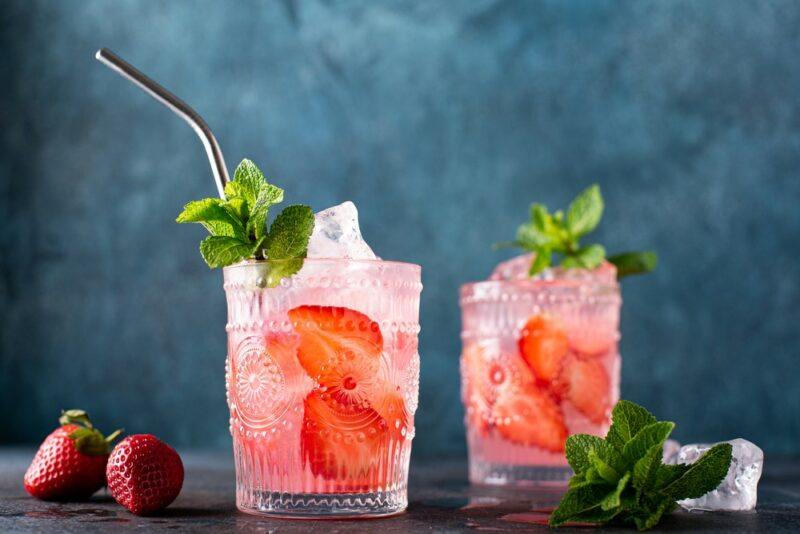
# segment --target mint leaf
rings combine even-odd
[[[600,504],[602,510],[607,511],[612,510],[621,506],[621,496],[631,478],[631,474],[628,472],[623,475],[619,480],[614,490],[604,497]]]
[[[257,240],[266,235],[267,231],[266,225],[269,208],[274,205],[283,201],[284,191],[279,187],[263,182],[251,211],[250,218],[248,222],[247,231],[248,235],[254,235]]]
[[[678,499],[698,497],[716,488],[726,475],[730,465],[732,448],[728,443],[713,447],[693,465],[664,466],[662,462],[663,443],[674,428],[674,423],[667,421],[660,422],[644,408],[628,401],[619,401],[612,411],[612,424],[605,439],[587,435],[572,435],[566,441],[566,458],[576,474],[569,480],[569,489],[550,519],[550,526],[557,526],[573,521],[604,523],[612,520],[621,523],[635,524],[641,531],[656,525],[664,514],[674,510]]]
[[[555,527],[571,521],[577,520],[577,516],[595,508],[599,508],[601,502],[605,497],[607,492],[607,488],[600,486],[588,486],[580,488],[570,489],[567,491],[556,509],[551,515],[549,519],[549,525]]]
[[[625,444],[633,438],[637,432],[646,426],[658,422],[652,414],[642,407],[629,401],[623,400],[619,400],[612,411],[612,424],[605,439],[619,451],[623,452]]]
[[[300,205],[293,205],[284,209],[273,222],[268,234],[266,242],[266,252],[270,261],[270,273],[268,279],[268,287],[274,287],[282,279],[298,272],[302,266],[307,253],[308,242],[314,227],[314,214],[308,206]]]
[[[239,222],[247,221],[249,218],[249,207],[247,203],[243,198],[238,197],[234,197],[227,200],[222,204]]]
[[[665,421],[650,424],[639,430],[634,437],[625,444],[623,448],[623,455],[628,462],[633,463],[647,454],[648,450],[655,445],[662,447],[664,442],[671,433],[674,428],[674,423]]]
[[[548,246],[551,242],[551,237],[541,232],[533,222],[523,223],[518,229],[516,236],[516,241],[512,244],[530,250],[535,250],[541,247]]]
[[[579,249],[574,253],[566,256],[561,265],[566,268],[574,268],[593,269],[601,264],[605,257],[605,248],[597,243],[592,245]]]
[[[593,449],[589,453],[588,457],[592,467],[603,480],[610,484],[616,484],[620,478],[620,473],[599,456],[597,449]]]
[[[229,183],[225,190],[226,198],[236,196],[243,198],[250,206],[254,206],[262,186],[266,181],[263,173],[250,159],[243,159],[236,168],[234,174],[233,182]]]
[[[236,263],[246,258],[250,257],[253,253],[253,244],[241,240],[234,237],[226,236],[209,236],[202,241],[200,245],[200,251],[204,259],[210,268],[215,268],[222,267]]]
[[[576,434],[568,436],[565,448],[567,461],[577,475],[581,474],[592,465],[589,459],[589,453],[593,450],[599,447],[604,443],[603,439],[597,436],[586,434]]]
[[[638,515],[634,517],[634,522],[640,531],[648,530],[655,526],[660,520],[664,513],[669,512],[674,506],[674,501],[668,498],[664,498],[660,502],[654,509],[645,515]]]
[[[551,260],[551,252],[549,248],[545,247],[539,249],[534,253],[534,257],[529,270],[529,275],[533,276],[550,266]]]
[[[635,463],[633,471],[633,485],[640,493],[646,488],[657,486],[656,482],[656,476],[660,467],[662,467],[663,444],[656,444],[651,447],[644,456],[638,459]]]
[[[267,248],[268,258],[276,259],[304,258],[307,252],[308,241],[314,228],[314,216],[310,207],[303,205],[292,205],[284,209],[273,222],[269,231]]]
[[[732,446],[728,443],[723,443],[714,446],[695,462],[676,480],[672,482],[662,490],[664,494],[675,500],[691,498],[698,498],[715,489],[725,477],[729,469],[732,457]]]
[[[617,270],[617,277],[621,278],[632,275],[647,273],[656,269],[658,262],[658,258],[656,253],[651,251],[646,251],[642,252],[630,252],[618,254],[609,257],[608,261],[616,266]]]
[[[502,248],[508,245],[519,247],[536,254],[536,261],[530,266],[529,275],[534,276],[551,265],[553,253],[562,256],[561,266],[566,269],[576,268],[587,269],[595,269],[607,258],[605,249],[600,243],[581,247],[580,239],[595,229],[601,220],[604,209],[604,202],[598,185],[594,184],[583,191],[571,202],[566,214],[559,209],[551,214],[546,206],[539,203],[532,203],[530,209],[530,221],[524,223],[517,228],[516,237],[513,242],[502,243],[494,249]],[[657,259],[654,252],[628,253],[615,256],[610,259],[618,267],[618,277],[650,271],[656,267]]]
[[[201,223],[213,235],[235,237],[239,239],[245,239],[244,227],[239,219],[234,215],[235,211],[224,206],[224,200],[210,198],[197,201],[190,202],[184,206],[183,210],[175,220],[179,223]]]
[[[566,218],[566,227],[574,237],[578,238],[594,230],[598,225],[602,217],[604,205],[599,186],[594,184],[578,195],[569,206]]]

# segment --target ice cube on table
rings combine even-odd
[[[681,507],[687,510],[727,511],[745,511],[754,509],[757,502],[757,486],[762,472],[764,455],[762,450],[755,444],[740,438],[724,442],[732,445],[732,462],[726,477],[716,489],[697,499],[688,499],[677,502]],[[690,464],[694,462],[715,444],[689,444],[682,447],[667,463],[678,464]]]
[[[663,445],[663,449],[662,460],[665,464],[676,463],[673,459],[680,451],[681,445],[678,441],[671,439],[667,439]]]
[[[315,226],[309,241],[307,257],[316,259],[331,258],[366,260],[378,259],[369,246],[362,237],[359,226],[357,209],[352,202],[348,201],[339,205],[326,209],[315,214]]]

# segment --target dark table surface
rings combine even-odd
[[[235,509],[233,468],[231,455],[220,453],[183,453],[186,474],[183,492],[170,507],[157,517],[140,518],[129,513],[101,491],[90,502],[63,504],[42,502],[29,497],[22,488],[22,476],[35,451],[18,449],[0,449],[0,532],[89,532],[128,529],[176,531],[237,530],[260,532],[381,532],[387,534],[397,532],[545,531],[546,509],[558,501],[559,493],[552,489],[513,491],[491,488],[469,487],[464,460],[418,461],[412,464],[409,494],[410,504],[407,512],[391,518],[356,521],[296,521],[261,518],[240,513]],[[759,488],[759,503],[756,513],[697,513],[677,512],[663,521],[655,531],[681,531],[800,532],[800,459],[768,458]],[[596,532],[624,529],[571,528],[565,532],[578,530]]]

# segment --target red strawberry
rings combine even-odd
[[[62,426],[53,431],[43,442],[24,476],[24,487],[29,494],[42,500],[86,500],[99,489],[105,485],[105,470],[108,457],[110,443],[120,434],[119,430],[105,438],[98,430],[93,427],[86,412],[79,410],[63,411],[59,421]]]
[[[608,375],[604,367],[596,360],[585,360],[573,357],[566,364],[561,378],[567,389],[567,399],[590,420],[595,423],[601,423],[607,419],[610,406],[610,384]]]
[[[567,336],[554,319],[539,314],[530,318],[521,330],[521,336],[519,342],[519,349],[523,358],[528,364],[540,383],[548,384],[558,377],[562,367],[563,362],[569,351]]]
[[[314,475],[336,480],[334,491],[359,491],[375,485],[385,486],[385,472],[379,471],[381,449],[387,447],[388,423],[378,412],[366,403],[360,404],[351,403],[339,393],[333,394],[320,390],[314,390],[304,400],[304,418],[301,434],[301,455]]]
[[[300,306],[287,312],[295,330],[301,336],[297,353],[299,361],[308,374],[322,386],[349,389],[351,380],[370,379],[376,375],[383,347],[383,339],[378,324],[362,313],[344,307]]]
[[[521,391],[501,393],[493,408],[493,416],[497,429],[504,438],[514,443],[529,446],[536,446],[554,452],[562,452],[567,438],[567,432],[560,409],[553,399],[545,392],[533,386]]]
[[[184,472],[182,461],[174,449],[150,434],[136,434],[126,438],[117,445],[110,455],[106,471],[109,491],[114,499],[120,504],[136,515],[146,515],[167,507],[178,495],[183,484]]]

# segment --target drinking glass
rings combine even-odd
[[[563,483],[571,474],[563,451],[568,434],[583,433],[606,435],[610,422],[610,410],[619,398],[620,357],[618,347],[621,298],[615,270],[610,264],[604,264],[593,271],[556,269],[536,278],[502,279],[502,273],[495,279],[462,285],[460,293],[463,350],[461,357],[462,399],[465,406],[470,480],[477,484],[512,485]]]
[[[252,261],[224,268],[224,286],[228,305],[226,383],[236,474],[237,507],[244,512],[287,517],[360,517],[392,515],[407,507],[407,482],[419,382],[418,325],[421,270],[417,265],[380,260],[308,259],[296,275],[279,280],[291,260]]]

